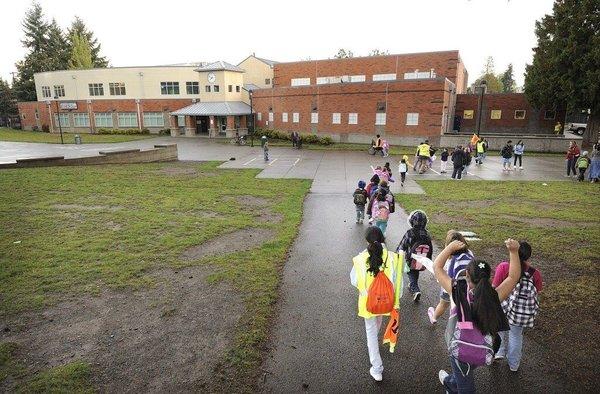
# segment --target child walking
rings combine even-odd
[[[516,372],[519,368],[522,354],[523,332],[524,328],[533,327],[535,318],[539,310],[539,303],[538,294],[542,291],[543,283],[540,271],[530,266],[529,262],[532,252],[531,245],[524,241],[520,241],[518,251],[521,273],[519,281],[509,297],[501,304],[509,323],[510,330],[499,333],[501,340],[500,347],[495,356],[496,361],[507,357],[510,370]],[[495,289],[509,276],[509,263],[503,261],[496,269],[492,284]]]
[[[588,153],[587,151],[583,151],[576,163],[577,168],[579,172],[578,179],[579,182],[584,181],[585,173],[590,164],[591,161],[588,157]]]
[[[386,230],[390,212],[390,206],[388,201],[386,198],[387,193],[381,187],[377,194],[376,200],[372,207],[372,215],[374,222],[375,226],[379,228],[384,236],[386,231]]]
[[[421,210],[415,210],[408,215],[408,223],[411,227],[405,234],[398,246],[396,252],[399,253],[403,252],[404,257],[409,269],[408,275],[410,284],[409,290],[413,296],[413,300],[416,302],[420,301],[421,294],[418,282],[419,276],[419,272],[425,270],[425,267],[412,258],[412,254],[422,255],[430,259],[432,258],[433,249],[431,237],[426,229],[428,219],[425,213]]]
[[[440,166],[440,173],[446,173],[447,171],[447,164],[449,156],[449,153],[447,148],[444,148],[441,153],[440,158],[441,165]]]
[[[366,184],[362,179],[358,183],[358,188],[354,191],[353,196],[354,203],[356,208],[356,223],[363,223],[364,219],[365,210],[365,206],[367,202],[368,195],[365,189]]]
[[[265,161],[269,161],[269,152],[268,141],[265,141],[263,147],[264,159]]]
[[[401,185],[403,188],[406,177],[406,174],[408,170],[408,165],[407,160],[408,162],[408,156],[404,155],[399,164],[399,171],[401,178]]]

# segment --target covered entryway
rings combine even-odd
[[[209,124],[210,120],[208,116],[196,116],[195,118],[194,116],[196,123],[196,134],[203,135],[207,135],[208,137],[209,131]]]
[[[176,120],[177,116],[185,116],[185,136],[191,136],[202,135],[210,137],[226,137],[231,138],[237,133],[243,135],[248,133],[248,117],[251,113],[249,105],[243,102],[203,102],[199,103],[195,103],[171,113],[171,117]],[[177,135],[178,130],[172,131],[172,135]]]

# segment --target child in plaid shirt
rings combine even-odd
[[[525,327],[533,327],[534,320],[539,308],[538,294],[542,291],[543,285],[541,273],[536,269],[530,266],[529,262],[532,251],[531,247],[526,241],[521,241],[518,252],[521,264],[521,278],[512,293],[502,304],[510,325],[510,331],[500,332],[501,342],[500,348],[496,354],[495,359],[503,359],[506,355],[510,370],[514,372],[518,370],[522,354],[523,332]],[[508,262],[501,262],[496,269],[492,284],[494,288],[500,285],[504,279],[508,276],[509,266]]]

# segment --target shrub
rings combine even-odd
[[[122,129],[113,129],[101,128],[97,130],[98,135],[99,134],[124,135],[144,134],[148,134],[150,133],[149,129],[145,128],[141,130],[137,129],[138,128]]]
[[[32,131],[36,131],[35,132],[39,131],[39,130],[38,126],[32,126]]]
[[[42,127],[42,132],[49,133],[50,131],[49,125],[45,124],[43,124]]]
[[[159,135],[170,135],[171,131],[171,130],[167,128],[168,129],[162,129],[159,131]]]
[[[259,138],[263,135],[270,139],[275,140],[291,141],[291,132],[277,130],[261,129],[257,129],[255,133],[255,137]],[[311,134],[301,134],[300,137],[303,143],[323,145],[329,145],[333,144],[333,140],[328,136],[321,137],[317,135]]]

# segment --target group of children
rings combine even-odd
[[[428,218],[424,211],[418,210],[409,213],[408,220],[410,227],[393,253],[386,249],[384,235],[379,226],[367,229],[367,249],[353,259],[351,283],[359,289],[359,316],[364,317],[371,365],[370,374],[377,382],[382,380],[383,366],[379,352],[378,334],[382,316],[390,315],[390,308],[399,309],[399,300],[402,295],[402,274],[406,272],[409,282],[409,290],[415,303],[420,300],[421,292],[418,283],[420,273],[426,269],[431,270],[441,287],[438,306],[427,308],[428,321],[434,326],[450,307],[446,337],[452,368],[452,373],[441,370],[438,377],[448,392],[474,392],[473,370],[477,367],[490,364],[495,360],[507,359],[510,371],[519,370],[522,352],[523,330],[532,326],[539,309],[538,293],[542,291],[541,273],[530,265],[532,250],[528,242],[509,239],[505,243],[509,253],[509,262],[502,262],[497,266],[492,280],[492,270],[488,263],[477,259],[469,248],[468,241],[460,232],[453,230],[448,231],[444,248],[432,263],[433,247],[431,237],[427,230]],[[382,297],[386,277],[388,288],[394,292]],[[388,302],[386,309],[380,309],[387,296]]]
[[[393,177],[389,162],[382,167],[378,166],[373,170],[373,174],[368,185],[364,181],[360,180],[357,188],[353,194],[353,198],[356,209],[356,223],[363,223],[366,213],[370,223],[379,228],[384,235],[386,231],[388,219],[390,214],[395,212],[395,199],[389,188],[389,183],[395,181]]]

